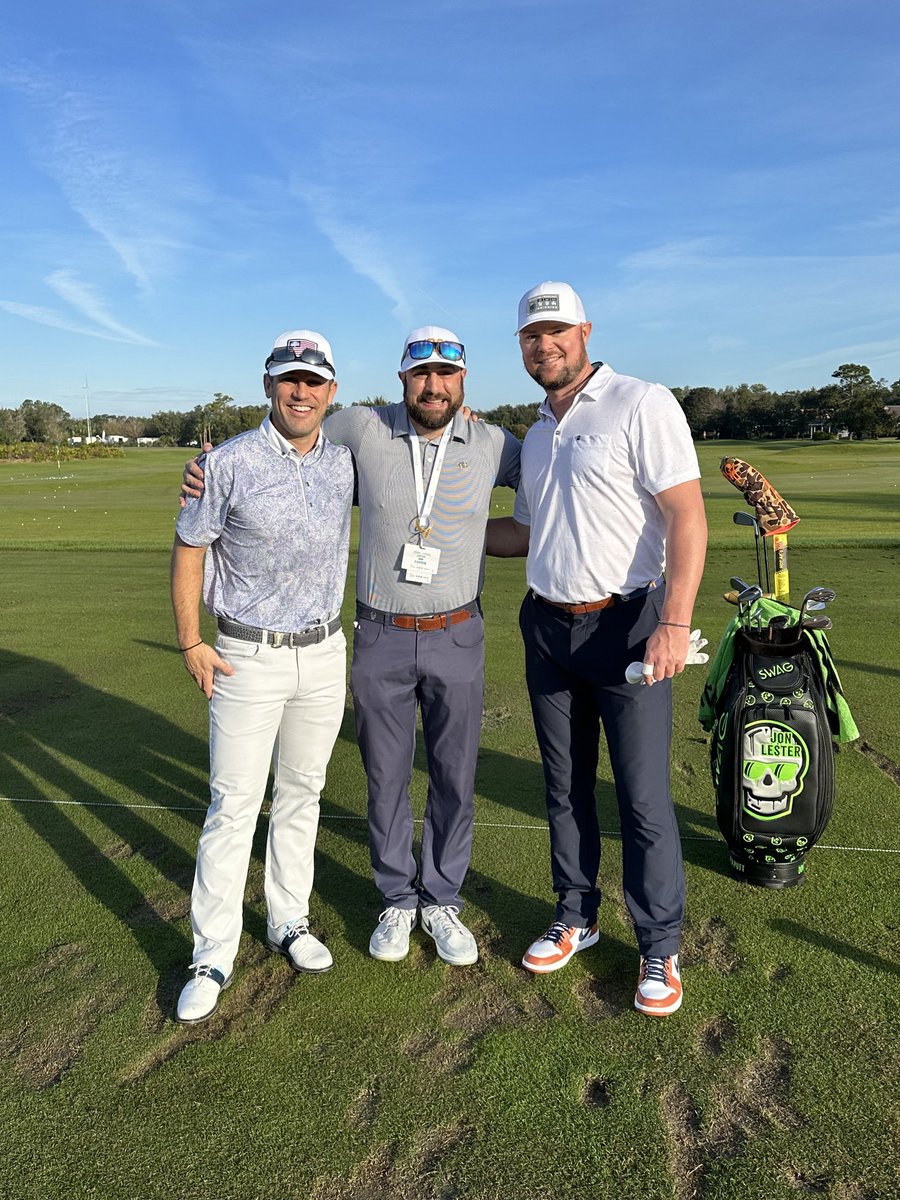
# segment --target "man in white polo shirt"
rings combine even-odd
[[[684,907],[684,873],[669,780],[672,677],[683,670],[689,650],[691,615],[705,557],[706,529],[697,458],[686,421],[675,398],[665,387],[616,374],[607,364],[590,362],[586,351],[591,331],[579,296],[566,283],[548,282],[531,289],[520,301],[517,330],[526,371],[546,390],[538,421],[527,433],[522,450],[521,481],[513,516],[489,522],[487,553],[503,556],[527,553],[528,592],[519,615],[526,656],[526,676],[545,775],[553,885],[559,897],[554,922],[523,956],[525,969],[542,974],[563,967],[573,954],[598,942],[600,836],[595,794],[600,724],[607,740],[621,820],[624,896],[635,929],[641,958],[634,1007],[650,1015],[667,1016],[681,1006],[682,990],[678,958]],[[646,664],[643,685],[625,683],[626,666],[637,658]]]
[[[255,827],[274,753],[274,783],[265,867],[268,948],[285,956],[295,971],[322,972],[332,966],[331,952],[310,932],[308,919],[320,793],[344,711],[346,648],[339,617],[348,560],[353,468],[349,450],[330,443],[320,427],[337,388],[330,344],[315,331],[299,330],[280,335],[266,361],[263,386],[272,409],[260,426],[210,451],[205,460],[205,487],[199,499],[189,499],[178,520],[172,559],[172,596],[178,642],[186,669],[210,701],[210,803],[199,843],[191,906],[194,950],[190,976],[178,999],[176,1020],[193,1024],[211,1016],[231,978],[241,933],[244,889]],[[201,589],[207,610],[217,618],[218,635],[214,649],[202,640],[198,615]]]

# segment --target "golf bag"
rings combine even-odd
[[[729,848],[730,866],[739,877],[759,886],[778,889],[803,882],[806,854],[824,832],[832,811],[834,788],[834,754],[826,702],[826,691],[819,662],[805,631],[795,627],[775,630],[772,642],[743,627],[734,630],[732,663],[715,703],[710,752],[718,824]]]

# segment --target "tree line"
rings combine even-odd
[[[868,367],[858,364],[842,364],[832,374],[835,383],[819,388],[778,393],[771,391],[763,384],[729,386],[719,389],[708,387],[675,387],[671,389],[681,404],[694,439],[723,438],[736,440],[814,438],[827,438],[845,434],[855,438],[887,436],[900,436],[900,379],[889,386],[884,379],[874,380]],[[521,438],[537,418],[539,403],[523,405],[503,405],[481,414],[484,419],[503,426]]]
[[[671,389],[682,406],[694,437],[746,440],[770,438],[833,437],[843,433],[856,438],[900,435],[900,379],[889,386],[884,379],[875,380],[867,366],[847,362],[832,372],[833,383],[820,388],[773,393],[762,383],[723,387],[675,387]],[[164,445],[216,444],[259,424],[268,410],[268,405],[240,405],[228,394],[215,393],[211,401],[187,411],[157,411],[147,418],[99,413],[91,417],[92,432],[131,437],[155,437]],[[0,409],[0,444],[38,442],[57,445],[71,437],[86,437],[87,418],[74,418],[59,405],[27,398],[18,409]],[[529,404],[502,405],[481,413],[482,418],[505,428],[521,438],[537,418],[538,402]],[[375,407],[389,403],[382,395],[359,400],[354,404]]]

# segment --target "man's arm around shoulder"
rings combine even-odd
[[[488,519],[486,529],[486,554],[496,557],[521,557],[527,555],[530,541],[530,527],[520,523],[511,516]]]

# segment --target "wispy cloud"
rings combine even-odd
[[[50,275],[45,282],[60,298],[68,304],[82,317],[86,317],[92,324],[86,325],[75,320],[71,316],[49,308],[7,300],[0,300],[0,308],[9,313],[33,322],[74,333],[116,342],[151,347],[158,343],[120,323],[109,313],[106,305],[96,294],[92,288],[78,280],[70,271],[60,270]]]
[[[622,265],[625,269],[645,272],[679,270],[701,266],[709,266],[712,262],[721,258],[725,246],[721,238],[697,238],[665,243],[659,246],[636,252],[623,258]]]
[[[104,302],[98,297],[90,286],[81,282],[70,271],[60,270],[50,275],[45,281],[52,290],[75,309],[118,340],[134,344],[153,346],[158,344],[154,341],[120,323],[109,312]]]
[[[843,362],[856,362],[865,361],[867,365],[876,362],[895,357],[900,349],[900,337],[879,341],[858,343],[831,347],[820,353],[777,364],[774,369],[787,371],[799,368],[821,367]]]
[[[135,82],[110,77],[87,88],[58,71],[45,71],[31,63],[0,69],[0,82],[27,102],[20,121],[29,155],[56,183],[76,214],[106,243],[141,290],[149,293],[158,277],[175,269],[191,225],[188,210],[200,193],[185,165],[172,159],[170,152],[151,150],[149,136],[139,123],[135,100]]]
[[[335,250],[357,273],[371,281],[393,303],[393,311],[397,318],[408,323],[413,309],[407,290],[391,261],[393,256],[375,232],[339,214],[337,202],[329,189],[294,184],[293,192],[307,204],[316,227],[330,242]]]

